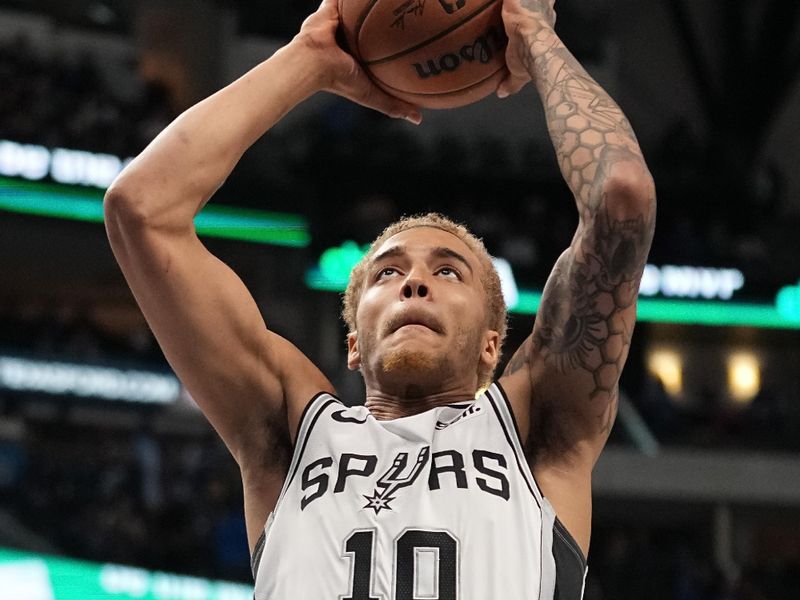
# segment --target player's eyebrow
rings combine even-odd
[[[442,246],[431,248],[431,255],[435,258],[445,258],[452,259],[461,263],[473,274],[473,269],[471,265],[463,255],[450,248]],[[407,255],[406,247],[401,244],[391,247],[373,257],[370,264],[374,265],[386,259],[401,257]]]
[[[450,258],[462,263],[472,274],[473,268],[463,255],[447,247],[440,247],[432,248],[431,254],[435,257],[440,258]]]
[[[370,261],[372,265],[376,264],[386,259],[391,258],[396,258],[407,254],[405,246],[401,245],[395,245],[376,255]]]

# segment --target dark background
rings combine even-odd
[[[596,476],[594,531],[586,599],[793,599],[800,588],[800,492],[787,476],[800,469],[800,337],[797,329],[695,326],[642,322],[621,384],[627,402],[659,449],[642,442],[629,416],[620,419]],[[635,128],[657,186],[660,213],[650,263],[740,269],[748,282],[736,300],[771,303],[780,288],[800,281],[800,85],[800,3],[775,1],[559,0],[557,30],[582,63],[618,101]],[[462,109],[426,113],[422,128],[391,120],[331,96],[320,95],[302,105],[254,146],[212,202],[304,215],[312,233],[311,247],[298,250],[208,238],[207,246],[243,276],[272,328],[288,337],[324,368],[344,397],[358,402],[361,382],[344,368],[344,329],[338,318],[338,294],[307,290],[302,277],[324,249],[351,239],[364,244],[400,215],[435,209],[469,225],[496,255],[507,257],[522,288],[541,289],[555,259],[568,244],[577,221],[573,201],[559,175],[535,91],[502,101],[492,98]],[[187,400],[163,409],[0,390],[1,508],[15,524],[15,535],[0,532],[0,545],[210,577],[249,581],[238,472],[223,446]],[[291,38],[317,2],[66,2],[0,1],[0,140],[134,156],[180,111],[237,76]],[[0,212],[0,348],[6,353],[90,364],[128,364],[160,371],[168,368],[113,261],[102,226]],[[729,395],[724,366],[729,353],[745,349],[761,357],[761,392],[744,404]],[[684,359],[684,390],[672,396],[648,366],[652,352],[668,347]],[[507,357],[530,330],[533,317],[513,315]]]

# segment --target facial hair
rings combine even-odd
[[[471,355],[480,343],[480,331],[467,329],[459,327],[456,334],[451,354],[445,354],[403,347],[397,348],[381,357],[381,366],[384,373],[388,375],[396,375],[405,374],[414,381],[419,382],[444,381],[453,377],[458,360],[454,361],[452,353],[463,355]]]
[[[398,348],[388,353],[382,357],[382,366],[383,372],[387,374],[400,373],[404,372],[425,374],[432,373],[446,366],[447,362],[443,356],[428,352],[416,351],[405,348]]]

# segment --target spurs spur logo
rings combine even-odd
[[[419,451],[416,462],[404,477],[403,473],[406,469],[408,461],[408,453],[404,452],[398,453],[391,466],[379,479],[376,483],[376,488],[372,496],[363,495],[367,499],[367,503],[363,508],[372,508],[377,516],[382,509],[392,510],[388,503],[395,499],[394,494],[400,489],[412,485],[428,461],[431,449],[427,446]]]
[[[394,28],[401,30],[405,30],[405,17],[408,15],[421,16],[423,13],[425,4],[425,0],[407,0],[394,9],[393,14],[395,18],[391,25]]]

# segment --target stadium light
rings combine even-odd
[[[738,352],[730,356],[728,360],[728,387],[732,397],[738,404],[747,404],[751,402],[759,392],[761,388],[761,372],[759,360],[752,352]]]
[[[124,401],[151,404],[167,404],[175,401],[180,393],[180,383],[173,374],[148,371],[77,364],[0,355],[0,388],[24,392],[39,392],[52,395],[94,398],[110,401]]]
[[[679,354],[673,350],[663,349],[655,349],[648,357],[647,361],[648,367],[648,371],[660,381],[664,387],[665,391],[672,397],[679,397],[683,391],[683,367],[682,360]]]

